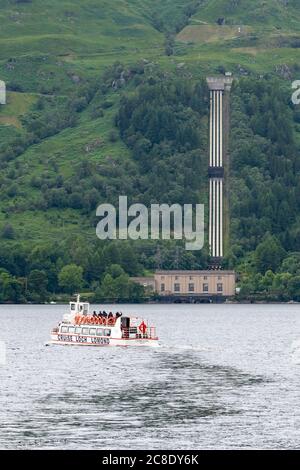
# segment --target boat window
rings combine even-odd
[[[88,314],[89,310],[89,304],[83,304],[83,310],[84,314]]]
[[[74,334],[75,328],[73,327],[69,327],[68,330],[69,333]]]
[[[98,328],[97,331],[97,336],[103,336],[103,329],[102,328]]]
[[[72,303],[71,306],[71,310],[75,310],[75,303]]]
[[[61,332],[63,333],[67,333],[68,331],[68,327],[64,326],[61,327]]]
[[[107,336],[111,336],[111,330],[109,329],[105,329],[104,331],[104,335]]]
[[[130,318],[128,317],[121,317],[121,327],[124,328],[129,328],[130,326]]]
[[[75,329],[76,334],[81,334],[82,329],[80,328],[82,327],[76,327],[76,331]]]
[[[82,334],[84,335],[88,335],[89,333],[89,328],[82,328]]]
[[[89,334],[94,336],[95,334],[96,336],[96,328],[92,328],[89,330]]]

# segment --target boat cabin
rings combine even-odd
[[[77,297],[76,301],[71,301],[69,304],[69,313],[65,314],[63,318],[64,321],[69,322],[74,322],[75,317],[79,315],[82,316],[88,316],[89,314],[89,303],[87,302],[80,302],[80,295],[77,295]]]
[[[70,302],[70,313],[74,315],[82,315],[86,316],[89,315],[89,303],[85,302],[80,302],[80,297],[78,294],[76,302]]]

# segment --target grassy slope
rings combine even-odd
[[[188,63],[198,59],[202,66],[208,68],[218,65],[222,65],[236,72],[237,66],[241,66],[247,70],[257,73],[273,72],[276,65],[286,64],[291,66],[300,62],[300,49],[291,47],[293,40],[300,37],[300,24],[299,20],[300,6],[299,2],[295,1],[288,2],[288,7],[280,0],[254,0],[250,2],[246,0],[204,0],[188,26],[181,31],[177,37],[178,41],[187,44],[190,51],[187,58]],[[219,26],[216,21],[220,18],[225,18],[226,26]]]
[[[8,57],[32,52],[45,53],[51,53],[58,56],[64,56],[72,54],[85,56],[97,53],[111,53],[132,50],[139,48],[147,49],[159,43],[159,34],[155,34],[153,28],[146,19],[131,6],[131,2],[127,2],[123,0],[103,0],[99,1],[93,0],[84,1],[76,0],[69,1],[47,0],[40,1],[34,0],[30,3],[14,3],[10,1],[1,0],[1,48],[0,57],[4,59]]]
[[[280,46],[278,38],[300,35],[299,7],[297,1],[289,2],[288,9],[279,1],[269,0],[249,2],[245,0],[215,0],[203,1],[187,27],[178,34],[174,57],[164,56],[164,34],[155,28],[153,19],[158,18],[162,21],[165,30],[172,30],[189,1],[179,0],[91,0],[82,1],[34,0],[30,3],[15,3],[9,0],[0,0],[0,77],[23,92],[8,94],[8,106],[0,108],[0,139],[9,139],[16,132],[22,132],[19,117],[28,109],[38,93],[50,93],[59,82],[59,93],[67,93],[75,86],[71,76],[92,77],[101,74],[106,66],[118,60],[128,64],[143,58],[154,60],[166,69],[173,68],[182,61],[196,74],[214,72],[220,64],[236,72],[239,66],[257,73],[273,72],[276,65],[300,63],[300,49]],[[82,114],[78,125],[29,148],[17,161],[25,171],[17,183],[23,197],[39,197],[39,192],[28,185],[33,174],[37,176],[49,171],[49,158],[54,158],[58,166],[58,172],[65,176],[71,173],[82,158],[100,161],[110,155],[122,158],[130,158],[128,151],[121,141],[110,143],[108,136],[117,107],[118,94],[114,94],[115,106],[105,111],[104,118],[92,119],[88,110]],[[20,238],[29,240],[56,239],[68,233],[88,232],[92,236],[93,230],[76,210],[52,210],[45,213],[38,211],[15,214],[8,217],[0,211],[0,226],[8,222],[13,224]],[[85,144],[100,138],[104,144],[89,154],[85,150]],[[226,17],[227,24],[225,28],[216,25],[216,18]],[[4,209],[8,203],[0,201],[0,209]],[[13,161],[8,167],[7,172],[16,165]],[[267,15],[268,21],[262,21],[263,15]],[[242,33],[237,34],[240,25]]]
[[[281,0],[251,0],[251,3],[247,0],[205,0],[200,8],[198,14],[194,17],[211,22],[215,21],[218,17],[224,17],[228,23],[241,24],[260,24],[264,27],[267,25],[273,28],[284,28],[299,31],[300,29],[299,21],[297,19],[297,14],[299,14],[300,8],[299,2],[296,0],[285,2]]]
[[[6,106],[2,107],[0,111],[0,125],[11,125],[21,130],[22,126],[19,118],[27,112],[30,108],[32,104],[36,101],[37,97],[35,94],[25,93],[12,92],[8,92]]]

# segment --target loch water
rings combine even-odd
[[[0,371],[0,449],[251,449],[300,449],[300,305],[147,305],[105,306],[105,308],[144,317],[156,325],[160,341],[160,348],[110,347],[94,348],[70,346],[46,346],[51,328],[59,322],[68,306],[51,305],[45,306],[0,306],[0,340],[1,344]]]

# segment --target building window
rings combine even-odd
[[[178,280],[178,276],[175,276],[175,280]]]
[[[217,292],[223,292],[223,284],[222,283],[218,283],[217,286]]]
[[[180,292],[180,284],[179,283],[175,283],[174,286],[174,291],[176,292]]]
[[[165,283],[161,284],[161,292],[164,292],[165,290],[165,284],[163,284]]]
[[[221,276],[218,276],[218,279],[219,281],[223,279],[222,278]]]
[[[191,280],[193,280],[193,277],[191,276],[188,278]]]
[[[189,283],[189,288],[188,286],[189,292],[194,292],[194,283]]]
[[[207,276],[204,276],[204,280],[207,280]]]
[[[204,283],[203,286],[203,292],[208,292],[209,290],[209,285],[206,283]]]

